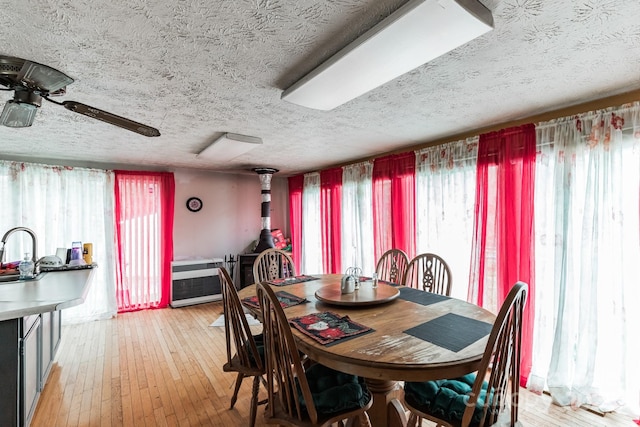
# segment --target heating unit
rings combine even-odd
[[[172,275],[171,298],[170,306],[173,308],[219,300],[222,298],[220,280],[218,274],[218,269],[223,266],[223,259],[212,258],[210,259],[199,259],[176,261],[172,262]]]

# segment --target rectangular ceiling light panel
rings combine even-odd
[[[230,133],[225,133],[203,150],[195,156],[198,158],[205,158],[220,161],[230,161],[251,150],[262,144],[262,138]]]
[[[480,36],[493,28],[493,19],[490,11],[476,0],[410,0],[403,6],[293,85],[281,94],[284,100],[307,107],[320,110],[330,110],[430,61]]]

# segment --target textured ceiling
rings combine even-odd
[[[640,2],[636,0],[482,0],[493,13],[495,30],[330,112],[315,111],[280,100],[281,91],[403,4],[405,0],[254,0],[250,1],[172,0],[0,0],[0,53],[40,62],[64,72],[76,80],[59,100],[75,100],[154,126],[162,132],[161,138],[147,138],[71,112],[46,101],[39,110],[33,127],[20,129],[0,127],[0,159],[52,160],[65,164],[114,164],[129,168],[200,168],[215,171],[237,171],[256,166],[276,167],[285,175],[318,169],[408,147],[474,129],[640,88]],[[264,144],[230,162],[198,159],[196,155],[224,131],[262,137]],[[0,92],[0,105],[11,98],[11,92]]]

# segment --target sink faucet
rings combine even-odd
[[[32,259],[34,263],[34,274],[38,273],[39,268],[37,264],[37,238],[35,233],[31,229],[24,227],[14,227],[5,233],[0,242],[0,264],[2,264],[4,256],[6,240],[14,233],[18,231],[24,231],[30,235],[32,240]]]

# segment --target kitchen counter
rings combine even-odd
[[[4,283],[0,283],[0,321],[20,318],[31,315],[55,311],[81,304],[85,300],[96,268],[75,270],[42,272],[37,280],[29,280]]]

